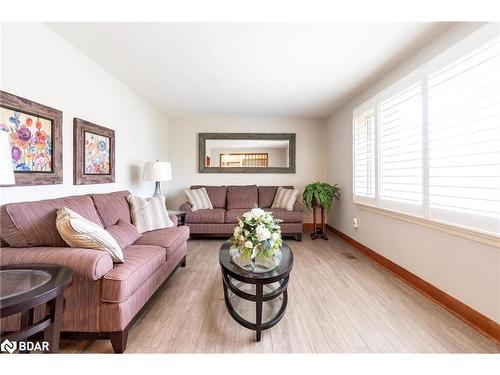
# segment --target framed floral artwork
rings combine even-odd
[[[61,184],[63,180],[62,153],[62,112],[55,109],[0,90],[0,131],[4,131],[9,134],[12,162],[12,167],[15,173],[16,186],[30,185]]]
[[[74,118],[74,185],[88,184],[111,183],[115,181],[115,135],[114,130],[100,126],[78,118]]]

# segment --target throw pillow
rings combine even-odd
[[[295,189],[287,189],[279,186],[271,208],[284,208],[289,211],[293,211],[293,208],[299,194],[299,190]]]
[[[85,248],[108,252],[111,256],[114,262],[124,262],[122,250],[116,240],[103,228],[97,224],[86,219],[70,209],[64,207],[57,210],[56,226],[59,233],[65,242],[71,247]]]
[[[203,209],[213,209],[213,207],[207,192],[205,188],[201,188],[199,189],[185,189],[185,193],[188,200],[192,207],[192,211]]]
[[[128,222],[120,219],[117,224],[107,227],[106,230],[117,242],[122,249],[123,249],[132,244],[141,236],[135,226]]]
[[[140,234],[141,233],[174,226],[167,212],[165,202],[165,197],[161,196],[149,198],[142,198],[131,195],[127,197],[130,206],[132,222]]]

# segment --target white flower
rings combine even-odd
[[[272,240],[275,241],[279,240],[280,236],[280,233],[279,232],[276,232],[272,233]]]
[[[253,247],[253,243],[250,241],[246,241],[244,245],[245,245],[245,248],[252,249]]]
[[[258,241],[264,241],[270,238],[271,234],[269,230],[264,225],[260,224],[256,227],[256,232]]]
[[[249,221],[253,219],[253,215],[251,211],[247,212],[246,211],[243,215],[243,216],[247,222],[248,221]]]
[[[250,212],[252,217],[255,218],[261,218],[265,216],[265,211],[260,208],[253,208]]]

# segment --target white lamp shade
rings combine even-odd
[[[145,162],[144,166],[143,179],[145,181],[168,181],[172,180],[171,166],[171,162],[154,161],[156,162]]]
[[[12,162],[11,146],[7,132],[0,130],[0,185],[15,185],[15,179]]]

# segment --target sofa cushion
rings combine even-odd
[[[117,224],[107,227],[106,229],[112,237],[116,240],[119,245],[121,249],[123,249],[132,244],[141,236],[137,230],[131,223],[124,221],[120,220]]]
[[[289,211],[286,209],[281,208],[277,208],[273,209],[269,209],[265,211],[271,211],[273,214],[273,218],[283,220],[284,223],[302,223],[303,221],[304,216],[303,212],[297,211]]]
[[[131,223],[130,209],[126,198],[130,195],[130,191],[119,191],[105,194],[91,194],[91,198],[92,198],[97,211],[101,218],[105,228],[116,224],[120,221]]]
[[[65,207],[58,210],[56,222],[57,229],[64,240],[70,247],[93,249],[99,251],[104,251],[109,253],[115,262],[123,262],[123,256],[122,249],[114,238],[103,227],[88,220],[68,208]]]
[[[191,206],[191,211],[195,211],[203,209],[213,209],[213,206],[211,202],[207,192],[205,188],[201,188],[197,189],[185,189],[185,194]]]
[[[249,185],[245,186],[228,186],[227,191],[227,210],[233,209],[244,208],[249,209],[253,208],[257,205],[258,201],[258,194],[256,185]]]
[[[126,198],[130,205],[132,222],[139,232],[140,233],[174,226],[170,218],[166,209],[165,200],[165,196],[157,196],[149,198],[142,198],[130,195]]]
[[[186,212],[185,223],[224,223],[226,209],[217,209],[202,209],[194,211],[190,211]]]
[[[225,219],[225,223],[236,223],[238,217],[242,217],[243,213],[244,213],[250,210],[246,209],[243,209],[239,208],[241,209],[235,209],[227,210],[226,212]]]
[[[258,197],[259,207],[262,208],[270,208],[272,205],[277,192],[277,190],[279,186],[259,186],[258,189]],[[289,189],[293,189],[293,186],[283,186],[284,188]]]
[[[275,199],[270,209],[276,209],[281,208],[289,210],[287,211],[292,211],[299,195],[299,190],[295,189],[288,189],[281,187],[279,187],[276,194]]]
[[[124,263],[116,264],[113,270],[107,273],[102,280],[102,292],[101,301],[106,302],[117,303],[125,300],[143,285],[165,262],[165,250],[159,246],[137,245],[131,245],[123,250],[124,258]]]
[[[266,209],[266,211],[272,212],[274,218],[282,220],[286,223],[301,223],[303,220],[303,212],[295,211],[289,211],[285,209]],[[236,223],[238,217],[242,217],[243,213],[247,212],[249,209],[235,209],[231,210],[226,210],[226,218],[225,223]]]
[[[209,186],[199,185],[195,185],[190,187],[191,190],[196,189],[205,188],[212,204],[213,208],[226,208],[226,202],[227,186]]]
[[[24,238],[26,245],[21,245],[21,241],[18,240],[11,244],[6,237],[6,241],[13,247],[38,246],[66,247],[67,245],[58,232],[56,226],[56,212],[58,208],[66,207],[74,211],[86,219],[101,226],[102,224],[101,220],[94,206],[94,204],[90,196],[74,196],[55,199],[6,204],[5,207],[7,213],[15,226],[21,233]],[[4,225],[2,221],[2,230]]]
[[[169,259],[169,254],[189,239],[189,227],[185,226],[178,227],[161,229],[149,232],[143,233],[141,237],[137,239],[134,245],[148,245],[159,246],[166,249],[166,256],[167,262]]]

